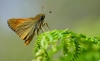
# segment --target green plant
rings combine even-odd
[[[84,48],[88,48],[83,46],[87,45],[91,44],[89,45],[93,45],[96,44],[94,45],[100,46],[100,42],[99,44],[100,38],[96,37],[84,36],[86,35],[81,34],[77,34],[72,31],[70,31],[67,29],[65,30],[56,30],[45,32],[39,35],[35,43],[35,49],[33,50],[34,54],[35,59],[34,57],[33,61],[53,61],[53,60],[49,58],[51,57],[56,53],[60,51],[62,51],[64,55],[64,57],[70,56],[70,61],[74,61],[77,57],[78,58],[81,53],[81,52]],[[96,48],[100,50],[100,48],[98,48],[100,47]],[[60,59],[64,60],[61,58],[60,58]]]

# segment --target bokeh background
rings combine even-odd
[[[0,0],[0,61],[31,61],[33,59],[32,50],[35,48],[33,48],[35,37],[32,42],[28,46],[24,46],[24,41],[23,41],[8,27],[7,20],[11,18],[24,18],[33,17],[38,14],[41,13],[41,7],[44,6],[43,13],[49,13],[47,12],[52,11],[52,13],[48,15],[46,15],[45,22],[47,22],[51,30],[57,29],[60,30],[65,30],[67,28],[77,33],[81,33],[90,36],[100,36],[100,0]],[[87,52],[85,52],[79,56],[79,61],[99,61],[100,59],[100,49],[94,50],[88,50],[87,48]],[[95,45],[94,49],[96,47]],[[100,45],[99,46],[100,48]]]

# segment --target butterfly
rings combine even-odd
[[[12,18],[7,21],[9,27],[22,39],[25,40],[24,44],[26,45],[30,44],[30,43],[32,40],[34,36],[34,35],[38,35],[39,30],[43,30],[41,31],[44,32],[43,26],[46,25],[47,29],[50,30],[47,23],[45,21],[44,23],[45,15],[47,14],[43,14],[41,9],[41,13],[35,16],[36,17],[24,18]],[[51,13],[51,12],[52,11],[48,12]],[[42,8],[43,10],[43,7]]]

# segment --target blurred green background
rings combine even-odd
[[[49,13],[47,12],[52,11],[52,14],[48,15],[46,15],[45,22],[47,22],[51,30],[57,29],[61,30],[65,30],[67,28],[77,33],[81,33],[90,36],[100,36],[100,0],[0,0],[0,61],[31,61],[33,58],[32,51],[34,43],[35,38],[28,46],[24,46],[24,41],[23,41],[8,27],[7,20],[11,18],[24,18],[33,17],[41,12],[41,7],[44,6],[43,13]],[[89,48],[92,47],[93,47],[92,49],[88,49],[88,48],[86,50],[82,52],[83,53],[79,56],[80,58],[76,61],[99,61],[100,59],[100,49],[95,49],[98,47],[96,46],[90,46]],[[64,59],[62,60],[64,61]]]

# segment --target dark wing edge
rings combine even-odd
[[[27,34],[27,36],[24,39],[25,40],[24,45],[27,45],[30,44],[30,42],[31,42],[35,34],[35,30],[33,31],[33,30],[31,30],[32,31],[32,33],[31,32]],[[31,34],[31,35],[30,34]],[[30,35],[30,36],[29,35]],[[28,37],[29,36],[29,37]]]
[[[14,27],[16,26],[12,23],[15,23],[11,20],[7,20],[7,23],[9,27],[10,28],[14,31],[15,31]]]

